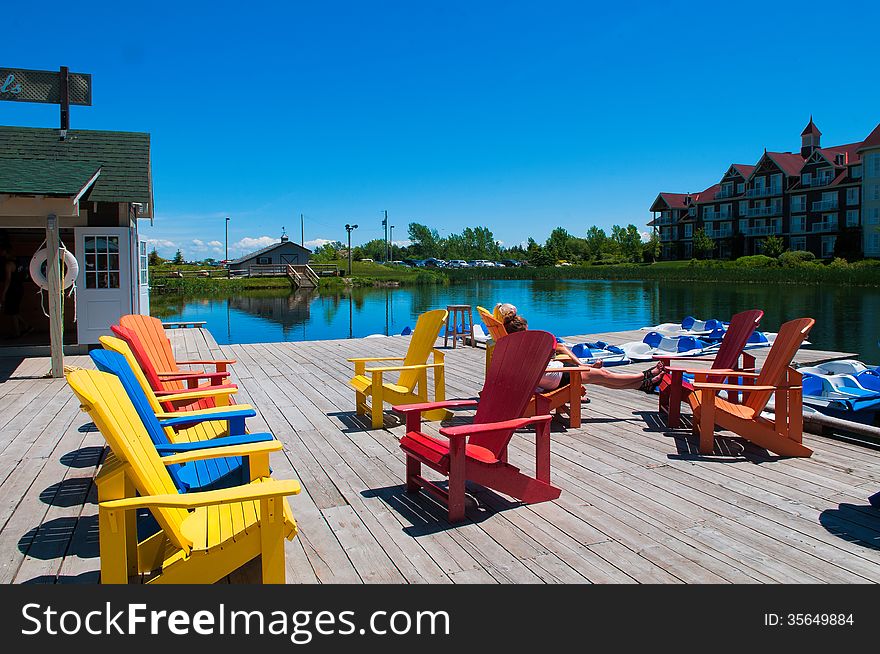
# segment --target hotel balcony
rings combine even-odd
[[[783,194],[782,187],[775,187],[755,188],[746,189],[746,197],[765,197]]]
[[[813,233],[836,232],[839,228],[838,221],[834,221],[830,222],[820,222],[812,224],[811,230]]]
[[[813,188],[829,185],[833,181],[834,177],[832,176],[822,176],[820,177],[811,177],[810,182],[801,182],[803,186],[809,186]]]
[[[729,220],[733,218],[732,214],[729,212],[724,212],[716,211],[714,212],[704,212],[703,216],[703,220]]]
[[[763,217],[779,215],[781,214],[781,207],[771,205],[771,206],[748,208],[745,215],[749,217]]]
[[[775,225],[771,226],[760,226],[750,227],[746,233],[750,236],[766,236],[779,234],[783,233],[780,227]]]
[[[705,233],[707,237],[714,239],[731,237],[733,236],[733,232],[731,228],[727,228],[723,229],[712,230],[706,229]]]
[[[811,205],[811,211],[823,211],[834,210],[838,209],[838,199],[833,199],[835,200],[813,202]]]
[[[734,190],[727,191],[721,190],[714,195],[714,199],[718,200],[723,199],[731,198],[741,196],[742,194],[740,191],[739,193]]]
[[[674,241],[678,239],[678,231],[674,229],[672,230],[661,230],[660,235],[660,240],[664,242],[669,241]]]

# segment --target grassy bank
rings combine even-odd
[[[739,264],[731,261],[676,261],[647,264],[628,264],[525,268],[489,268],[457,269],[444,271],[451,283],[464,283],[472,280],[491,279],[581,279],[612,280],[644,280],[700,282],[726,282],[792,284],[842,284],[880,287],[880,266],[871,261],[852,264],[834,264],[812,263],[794,266],[774,264],[750,257],[753,261]]]
[[[351,277],[323,277],[320,286],[329,290],[346,287],[401,286],[456,283],[465,283],[474,280],[509,279],[548,279],[645,280],[696,282],[725,282],[791,284],[839,284],[880,287],[880,262],[869,261],[850,264],[843,261],[794,263],[757,256],[733,261],[676,261],[647,264],[584,265],[580,266],[550,267],[452,269],[440,271],[391,266],[374,263],[353,262]],[[202,296],[225,295],[241,291],[292,288],[287,277],[251,278],[201,277],[189,276],[182,278],[162,276],[177,267],[165,267],[168,271],[157,270],[153,278],[153,292]],[[335,262],[344,270],[342,266],[343,262]]]

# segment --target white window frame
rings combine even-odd
[[[854,227],[859,225],[859,211],[856,209],[849,209],[846,213],[846,227]]]
[[[859,204],[859,187],[852,187],[847,189],[846,194],[846,203],[850,206]]]
[[[806,236],[792,236],[790,239],[789,249],[793,251],[806,251]]]

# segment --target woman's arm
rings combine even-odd
[[[577,366],[581,365],[580,361],[567,346],[561,343],[557,343],[556,348],[557,353],[561,354],[568,358],[570,362]]]

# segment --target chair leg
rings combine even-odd
[[[129,562],[127,554],[127,541],[130,536],[127,533],[125,511],[111,511],[99,507],[99,540],[100,562],[100,579],[102,584],[128,584]],[[137,560],[135,556],[135,566]]]
[[[383,410],[384,406],[382,382],[381,377],[374,375],[372,386],[371,399],[371,425],[374,430],[382,427],[384,423],[384,417]]]
[[[356,392],[356,413],[359,415],[366,415],[367,411],[366,395],[364,393]]]
[[[701,408],[699,420],[699,449],[700,453],[705,455],[714,453],[714,414],[715,410],[714,401],[714,396],[704,390],[704,400],[701,404]]]
[[[450,447],[449,455],[450,459],[448,481],[448,518],[450,522],[461,522],[465,517],[465,441],[461,438],[452,438],[449,443]]]
[[[671,382],[668,388],[667,403],[667,423],[669,428],[676,428],[680,426],[680,419],[682,396],[683,373],[679,371],[674,371],[671,375]]]
[[[264,584],[285,584],[285,563],[282,502],[287,501],[282,498],[265,498],[260,501],[261,558],[262,580]]]
[[[406,458],[406,490],[410,493],[418,493],[421,488],[421,484],[414,480],[421,474],[421,462],[414,458],[408,455]]]

